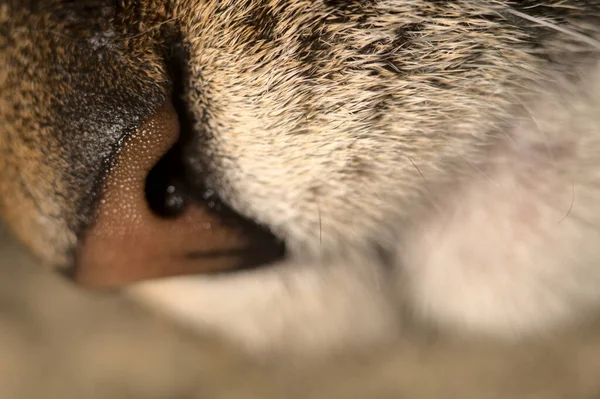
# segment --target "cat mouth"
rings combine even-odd
[[[75,266],[70,275],[75,282],[89,288],[118,288],[147,280],[186,275],[233,272],[267,265],[283,257],[285,252],[284,244],[267,229],[239,215],[216,197],[214,190],[207,189],[203,195],[191,195],[183,182],[179,152],[179,128],[178,115],[172,105],[168,104],[157,110],[134,132],[124,141],[116,156],[108,166],[96,212],[95,220],[86,231],[77,250]]]

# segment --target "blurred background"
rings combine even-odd
[[[287,358],[249,360],[238,350],[213,337],[197,336],[139,308],[116,293],[98,293],[84,292],[42,267],[0,226],[0,399],[76,399],[243,398],[247,399],[314,398],[340,399],[357,398],[479,398],[530,398],[535,399],[574,398],[600,398],[600,327],[519,345],[464,342],[445,342],[434,339],[403,339],[389,347],[339,355],[332,359],[314,360]]]

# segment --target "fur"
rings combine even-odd
[[[181,277],[132,286],[132,294],[194,326],[223,333],[255,352],[313,351],[388,340],[415,320],[447,330],[512,338],[561,327],[595,314],[599,304],[597,192],[599,121],[600,5],[589,1],[309,1],[180,1],[138,3],[98,1],[85,7],[59,1],[21,7],[10,1],[2,3],[3,30],[0,54],[6,66],[0,73],[0,118],[8,122],[0,138],[2,214],[18,235],[50,263],[68,264],[79,239],[93,221],[105,164],[118,152],[118,142],[173,93],[181,97],[189,124],[185,161],[191,175],[239,213],[269,228],[288,245],[288,258],[279,265],[230,275]]]

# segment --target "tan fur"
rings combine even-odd
[[[174,84],[168,72],[172,46],[181,50],[185,70],[182,96],[193,123],[186,154],[190,173],[217,192],[222,199],[241,214],[269,227],[288,244],[289,258],[271,268],[215,277],[195,276],[144,283],[131,289],[133,294],[190,324],[222,333],[257,353],[319,352],[391,339],[415,321],[454,330],[512,337],[554,329],[596,313],[600,300],[598,290],[597,150],[600,133],[598,82],[600,4],[580,1],[559,2],[457,1],[190,1],[182,0],[141,5],[127,2],[108,19],[91,12],[90,20],[59,19],[60,13],[22,10],[8,2],[1,13],[8,28],[0,53],[7,66],[0,79],[0,118],[9,121],[0,142],[3,157],[0,211],[17,234],[49,262],[68,262],[70,253],[93,220],[103,163],[113,157],[119,138],[167,99]],[[57,10],[75,7],[56,3]]]
[[[204,117],[197,131],[209,130],[214,140],[202,143],[201,152],[210,151],[213,183],[234,207],[273,228],[290,243],[293,255],[300,258],[341,257],[337,262],[304,260],[273,270],[219,279],[186,278],[144,284],[137,289],[145,299],[161,304],[190,323],[215,328],[260,351],[277,345],[313,347],[316,334],[330,346],[366,338],[356,329],[367,321],[370,339],[387,337],[405,320],[388,281],[399,278],[398,298],[417,307],[412,313],[440,323],[505,336],[543,330],[598,307],[595,247],[598,239],[594,225],[595,171],[588,177],[579,165],[593,161],[579,156],[525,165],[529,170],[504,170],[537,155],[522,147],[569,146],[595,148],[598,132],[594,113],[600,102],[578,83],[550,84],[553,80],[582,69],[575,49],[567,65],[544,63],[519,43],[527,34],[501,20],[485,22],[485,31],[471,31],[455,23],[476,27],[483,23],[481,16],[505,11],[501,4],[462,2],[447,4],[383,2],[363,8],[365,29],[352,20],[330,24],[320,3],[264,4],[277,18],[271,41],[254,39],[250,27],[243,24],[245,14],[256,10],[230,6],[229,13],[216,14],[224,2],[207,2],[195,9],[187,4],[174,12],[184,21],[195,22],[185,28],[192,64],[203,67],[191,73],[189,100],[193,110]],[[494,207],[548,206],[543,226],[534,226],[528,243],[511,230],[524,228]],[[419,242],[422,223],[441,224],[447,218],[479,214],[479,220],[453,220],[449,237],[455,240],[437,261],[423,261],[448,242],[435,234],[427,245]],[[508,180],[493,192],[487,179],[512,179],[516,176],[536,184],[541,192],[523,194],[548,198],[548,205],[525,197],[523,205],[511,204],[515,189]],[[571,202],[571,178],[580,177],[590,204],[581,202],[550,239],[543,235],[566,214]],[[315,30],[323,41],[310,62],[301,61],[302,39]],[[528,107],[538,107],[569,90],[580,104],[563,104],[527,115]],[[373,259],[374,243],[399,255],[390,271]],[[490,163],[488,152],[503,151],[502,135],[525,141]],[[418,25],[419,29],[389,54],[399,27]],[[560,127],[561,137],[542,126],[537,133],[526,130],[527,117]],[[528,171],[553,166],[564,176],[546,182]],[[546,52],[561,51],[573,37],[556,33]],[[588,67],[581,79],[592,88],[596,67]],[[465,215],[445,204],[447,195],[454,195]],[[366,266],[379,282],[361,290],[369,280],[361,271]],[[492,162],[498,163],[498,177],[484,175]],[[444,208],[436,218],[428,215],[439,201]],[[459,183],[467,186],[464,194],[445,187]],[[296,338],[302,325],[315,326],[300,339]],[[472,259],[456,258],[456,250],[471,252]],[[505,224],[510,226],[502,239],[493,235]],[[522,260],[513,256],[521,245],[527,253]],[[312,298],[320,298],[315,311],[309,303]],[[579,127],[576,112],[588,120]],[[488,49],[474,59],[474,48]],[[547,121],[558,113],[566,120]],[[229,35],[210,35],[224,30]],[[372,45],[370,53],[359,50]]]

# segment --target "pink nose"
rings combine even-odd
[[[177,114],[170,104],[159,109],[144,122],[123,146],[106,178],[95,222],[86,234],[77,254],[77,262],[74,279],[85,286],[99,288],[117,287],[143,280],[178,275],[212,272],[238,268],[245,262],[242,255],[246,249],[252,246],[253,237],[243,229],[229,223],[225,226],[219,219],[200,204],[191,204],[177,218],[161,218],[150,210],[145,193],[145,186],[148,173],[177,141],[179,134],[179,124]],[[191,253],[219,254],[217,256],[185,256]]]

